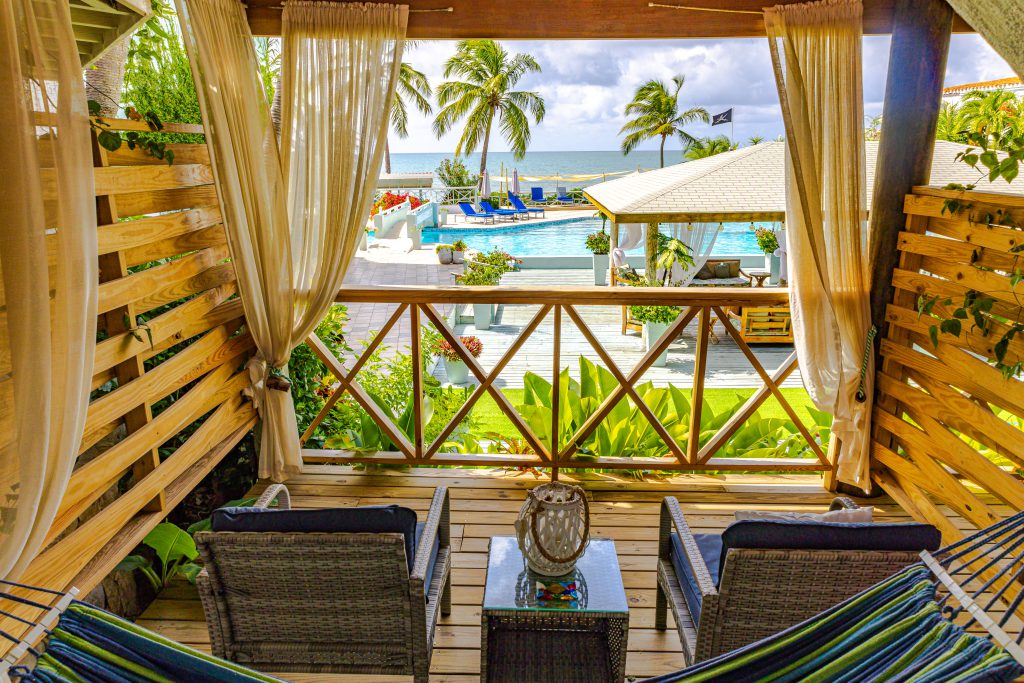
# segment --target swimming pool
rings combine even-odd
[[[590,256],[584,245],[587,234],[601,230],[602,220],[593,218],[576,218],[526,226],[507,223],[494,226],[478,226],[450,229],[423,229],[422,242],[426,244],[449,243],[462,238],[472,249],[487,251],[497,248],[518,257],[529,256]],[[722,255],[759,254],[754,233],[749,223],[726,223],[723,231],[716,240],[712,253]],[[628,253],[643,254],[642,244]]]

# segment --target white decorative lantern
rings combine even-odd
[[[536,573],[547,576],[561,576],[573,571],[577,560],[584,552],[589,542],[589,508],[583,488],[556,482],[541,485],[530,491],[515,523],[519,547],[530,569]]]

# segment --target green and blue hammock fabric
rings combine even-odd
[[[1024,600],[1024,513],[1020,513],[932,555],[922,552],[922,562],[908,567],[887,580],[806,621],[769,638],[671,674],[647,679],[647,683],[685,683],[738,681],[883,682],[951,683],[955,682],[996,683],[1024,677],[1024,652],[1019,645],[1024,632],[1012,639],[1004,630]],[[18,643],[21,651],[34,656],[34,666],[14,665],[11,655],[0,664],[0,680],[48,683],[177,683],[190,680],[223,683],[277,682],[281,680],[188,648],[109,613],[53,591],[33,588],[58,597],[55,607],[3,592],[0,597],[44,610],[45,615],[34,626],[35,634],[46,637],[39,650],[1,630],[0,636]],[[1005,609],[998,622],[987,614],[998,602]],[[4,614],[32,626],[25,618],[0,610]],[[3,582],[15,588],[30,588]]]

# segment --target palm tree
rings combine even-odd
[[[1014,93],[1002,89],[987,92],[977,91],[968,93],[964,96],[961,106],[962,111],[967,120],[969,131],[994,136],[998,143],[1008,137],[1015,137],[1024,133],[1024,120],[1021,103]]]
[[[750,146],[754,146],[762,143],[766,139],[761,135],[756,134],[748,137],[747,144]]]
[[[739,143],[732,142],[724,134],[716,137],[697,138],[688,143],[684,151],[684,157],[689,160],[701,159],[737,149]]]
[[[408,137],[408,114],[406,99],[410,100],[421,114],[432,114],[433,108],[428,98],[432,95],[432,90],[426,75],[415,69],[408,62],[402,62],[400,68],[390,115],[391,127],[399,138],[404,139]],[[391,173],[391,160],[389,143],[386,136],[385,142],[384,173]]]
[[[960,105],[952,102],[947,102],[942,104],[937,118],[936,139],[962,143],[966,143],[970,125],[969,118]]]
[[[652,79],[641,85],[636,91],[632,101],[625,107],[625,115],[634,117],[621,128],[620,135],[626,134],[620,146],[624,155],[628,154],[646,139],[660,138],[660,165],[664,167],[664,151],[667,138],[679,136],[685,146],[696,139],[684,130],[684,126],[699,121],[706,123],[710,121],[709,113],[702,107],[695,107],[679,112],[679,93],[684,83],[685,77],[677,74],[672,80],[675,88],[670,89],[664,82]]]
[[[471,153],[481,144],[480,174],[485,170],[492,125],[497,114],[502,135],[509,144],[516,159],[523,159],[530,142],[531,134],[528,113],[538,125],[545,115],[544,99],[537,92],[512,90],[526,74],[541,71],[541,67],[533,56],[526,54],[510,55],[496,40],[460,40],[453,56],[446,61],[444,73],[446,79],[456,76],[464,80],[451,80],[441,83],[436,91],[440,111],[433,124],[434,132],[439,138],[454,128],[456,123],[465,118],[465,127],[455,150],[455,156]]]

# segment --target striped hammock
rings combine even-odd
[[[922,562],[905,569],[885,581],[808,620],[771,637],[680,671],[645,680],[649,683],[764,681],[839,682],[998,683],[1024,676],[1023,629],[1016,614],[1024,601],[1024,513],[1019,513],[932,555],[922,551]],[[0,663],[0,680],[52,683],[176,683],[180,681],[207,681],[213,683],[275,683],[281,680],[188,648],[93,606],[73,600],[75,591],[68,594],[1,581],[19,595],[0,591],[0,597],[44,612],[35,623],[8,611],[0,613],[34,628],[21,640],[0,629],[0,636],[17,644]],[[24,598],[25,591],[38,591],[57,598],[49,605]],[[998,621],[988,614],[997,604],[1004,610]],[[19,664],[25,654],[34,655],[34,667]],[[30,646],[46,637],[42,652]],[[1006,635],[1009,627],[1019,630],[1016,639]]]

